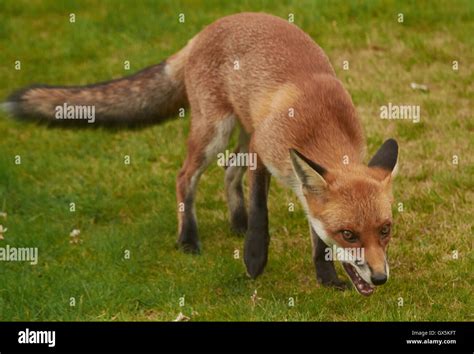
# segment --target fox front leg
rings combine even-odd
[[[253,170],[249,167],[249,202],[248,227],[245,238],[244,251],[244,261],[247,269],[247,273],[254,279],[262,273],[267,263],[269,242],[268,217],[267,201],[270,181],[270,174],[257,155],[257,167]]]
[[[313,243],[313,259],[316,270],[316,275],[318,282],[324,286],[329,287],[333,287],[340,290],[345,290],[350,288],[350,283],[340,280],[337,275],[334,264],[333,260],[326,260],[325,256],[326,252],[327,245],[323,242],[310,225],[311,235]]]

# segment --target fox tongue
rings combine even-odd
[[[343,263],[343,266],[349,276],[357,291],[361,294],[365,296],[370,296],[374,291],[374,287],[368,283],[363,279],[360,276],[356,270],[351,264],[347,263]]]

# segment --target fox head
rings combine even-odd
[[[293,168],[298,180],[300,191],[299,195],[306,209],[311,226],[318,236],[329,246],[345,255],[343,266],[358,292],[364,295],[372,294],[375,285],[382,285],[387,281],[389,274],[389,267],[386,255],[387,246],[391,238],[392,218],[391,205],[393,201],[392,192],[392,181],[397,169],[398,153],[398,144],[394,139],[388,139],[379,149],[367,166],[361,165],[349,166],[345,169],[339,170],[329,170],[304,156],[295,150],[289,150]],[[353,257],[354,254],[362,257]],[[346,252],[349,250],[358,252]]]

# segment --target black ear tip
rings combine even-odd
[[[386,147],[393,149],[397,149],[398,151],[398,144],[396,140],[392,138],[390,138],[386,140],[383,145],[388,146]]]
[[[398,158],[398,144],[395,139],[390,138],[385,141],[370,161],[368,165],[370,167],[380,167],[387,170],[392,171],[396,165]]]

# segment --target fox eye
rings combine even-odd
[[[390,224],[385,224],[384,226],[383,224],[381,231],[380,229],[380,234],[382,238],[383,238],[387,237],[390,233],[391,228]]]
[[[356,235],[351,231],[347,230],[342,230],[341,233],[344,239],[349,242],[352,243],[356,242],[358,239]]]

